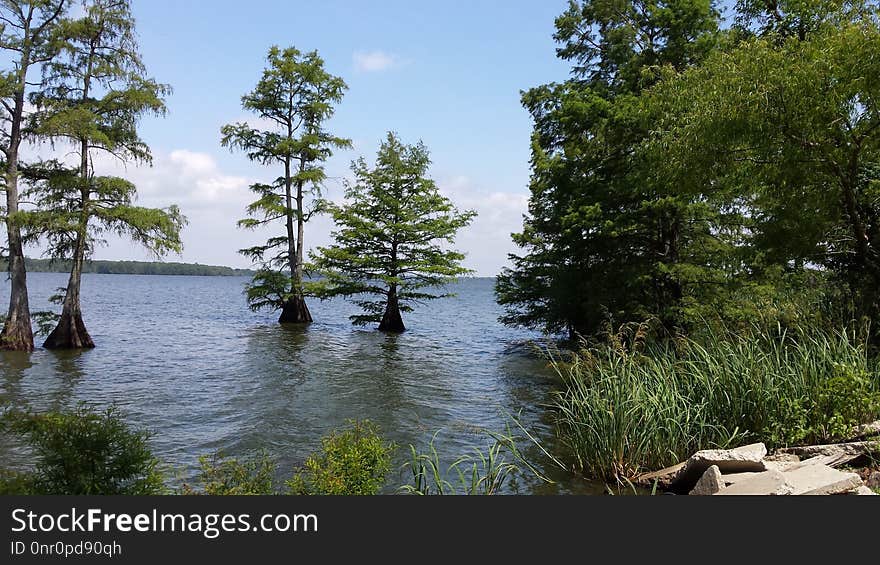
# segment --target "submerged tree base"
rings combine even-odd
[[[0,334],[0,350],[13,351],[32,351],[34,347],[32,327],[29,320],[8,320]]]
[[[403,322],[396,296],[392,296],[389,300],[379,326],[379,331],[394,333],[403,333],[406,329]]]
[[[303,297],[294,297],[284,304],[279,320],[280,324],[307,324],[313,321],[307,305]]]
[[[42,346],[48,349],[90,349],[96,347],[84,324],[81,315],[72,315],[67,312],[63,312],[58,324],[46,340]]]

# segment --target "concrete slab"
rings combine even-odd
[[[794,495],[828,495],[841,494],[854,490],[863,485],[861,477],[854,473],[846,473],[824,465],[813,464],[809,465],[802,465],[797,468],[789,470],[783,473],[785,481],[792,486]]]
[[[787,482],[783,473],[775,470],[769,470],[764,472],[746,473],[722,476],[727,486],[719,491],[716,495],[765,496],[774,496],[789,495],[793,493],[793,487]]]
[[[792,454],[797,455],[803,459],[819,456],[828,456],[846,454],[850,455],[861,456],[876,450],[880,450],[880,441],[861,441],[857,442],[853,442],[833,444],[815,445],[798,447],[784,448],[779,449],[777,453],[786,454]]]

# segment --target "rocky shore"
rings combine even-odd
[[[728,450],[706,450],[697,452],[686,461],[665,469],[641,475],[636,482],[642,486],[676,494],[691,495],[876,495],[873,489],[880,487],[880,472],[877,468],[880,451],[880,438],[843,443],[779,449],[771,455],[763,443],[752,444]],[[867,437],[880,428],[880,422],[875,422],[870,432],[859,437]]]

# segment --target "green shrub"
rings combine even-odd
[[[197,481],[202,487],[198,490],[189,485],[184,485],[180,493],[190,495],[198,494],[213,495],[271,495],[276,493],[273,484],[275,465],[269,456],[264,453],[254,458],[243,460],[225,457],[221,454],[217,453],[210,456],[200,456],[200,471]]]
[[[369,422],[352,422],[347,429],[333,432],[322,439],[320,451],[310,456],[304,464],[287,483],[290,493],[297,495],[373,495],[379,492],[386,482],[386,477],[391,465],[391,457],[395,446],[381,438],[375,425]]]
[[[0,469],[0,496],[13,495],[26,495],[35,494],[35,490],[32,475],[25,473],[21,473],[4,469]]]
[[[163,479],[157,467],[158,461],[153,456],[148,446],[149,433],[131,429],[114,407],[100,413],[84,404],[72,411],[41,414],[6,412],[2,426],[5,431],[21,436],[31,449],[35,460],[33,471],[25,475],[19,475],[6,483],[6,487],[25,488],[27,494],[60,495],[141,495],[156,494],[163,491]]]
[[[554,397],[558,433],[573,457],[575,468],[596,478],[626,480],[644,471],[676,463],[698,450],[761,441],[773,446],[832,441],[849,435],[855,426],[880,416],[880,383],[876,369],[869,360],[866,345],[848,332],[824,332],[816,330],[779,330],[772,333],[756,331],[739,334],[711,332],[699,341],[684,338],[645,345],[638,349],[616,345],[588,347],[565,362],[553,361],[565,385]]]

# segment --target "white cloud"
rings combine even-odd
[[[241,230],[236,226],[237,220],[245,216],[245,208],[254,198],[248,187],[258,179],[270,179],[275,172],[262,167],[253,167],[253,178],[225,173],[222,164],[213,154],[183,149],[156,151],[152,167],[126,165],[107,155],[96,156],[95,168],[98,174],[118,175],[132,181],[138,188],[140,206],[163,207],[177,204],[190,222],[183,232],[184,252],[180,257],[168,257],[166,260],[246,267],[249,261],[238,254],[236,250],[262,243],[281,227],[272,226],[256,231]],[[465,176],[441,176],[437,179],[440,189],[460,210],[474,210],[479,214],[470,225],[459,232],[454,247],[466,253],[465,265],[483,276],[494,276],[508,263],[507,254],[518,251],[509,234],[521,231],[523,214],[527,212],[528,196],[526,192],[514,193],[488,188]],[[110,236],[107,247],[98,248],[94,258],[116,260],[128,259],[151,260],[149,254],[125,240]],[[307,227],[306,243],[308,248],[329,245],[333,228],[332,218],[319,216],[312,219]],[[324,196],[339,203],[343,200],[343,177],[331,176],[326,184]],[[77,155],[64,148],[57,147],[53,150],[43,146],[39,152],[44,157],[55,156],[74,163]],[[38,255],[40,250],[34,249],[30,254]]]
[[[236,266],[248,266],[248,261],[237,253],[238,249],[254,245],[264,240],[265,235],[238,229],[236,221],[245,216],[245,208],[254,197],[248,188],[255,180],[249,178],[225,173],[215,158],[211,154],[182,149],[157,153],[152,166],[126,167],[103,158],[96,165],[96,172],[123,176],[138,186],[139,204],[151,207],[164,207],[175,203],[189,222],[182,234],[184,249],[181,257],[168,257],[169,260]],[[110,240],[108,246],[97,251],[96,258],[115,259],[148,258],[142,251],[140,257],[132,257],[133,247],[125,240]]]
[[[356,71],[361,72],[380,72],[389,70],[400,65],[400,60],[396,55],[390,54],[380,50],[372,51],[358,51],[353,54],[353,61]]]
[[[512,233],[522,231],[522,218],[528,207],[528,194],[488,190],[479,186],[467,177],[458,176],[439,180],[438,184],[442,193],[453,201],[459,210],[472,210],[478,213],[470,226],[459,232],[454,247],[466,253],[465,265],[475,270],[479,276],[495,276],[508,264],[508,254],[518,251],[511,237]]]
[[[140,202],[152,206],[165,206],[172,203],[178,204],[183,211],[212,208],[227,210],[231,208],[242,210],[250,196],[248,189],[253,180],[240,176],[228,175],[221,170],[215,158],[210,154],[181,149],[155,155],[152,167],[124,165],[111,157],[104,155],[95,160],[96,173],[118,175],[132,181],[138,188]]]

